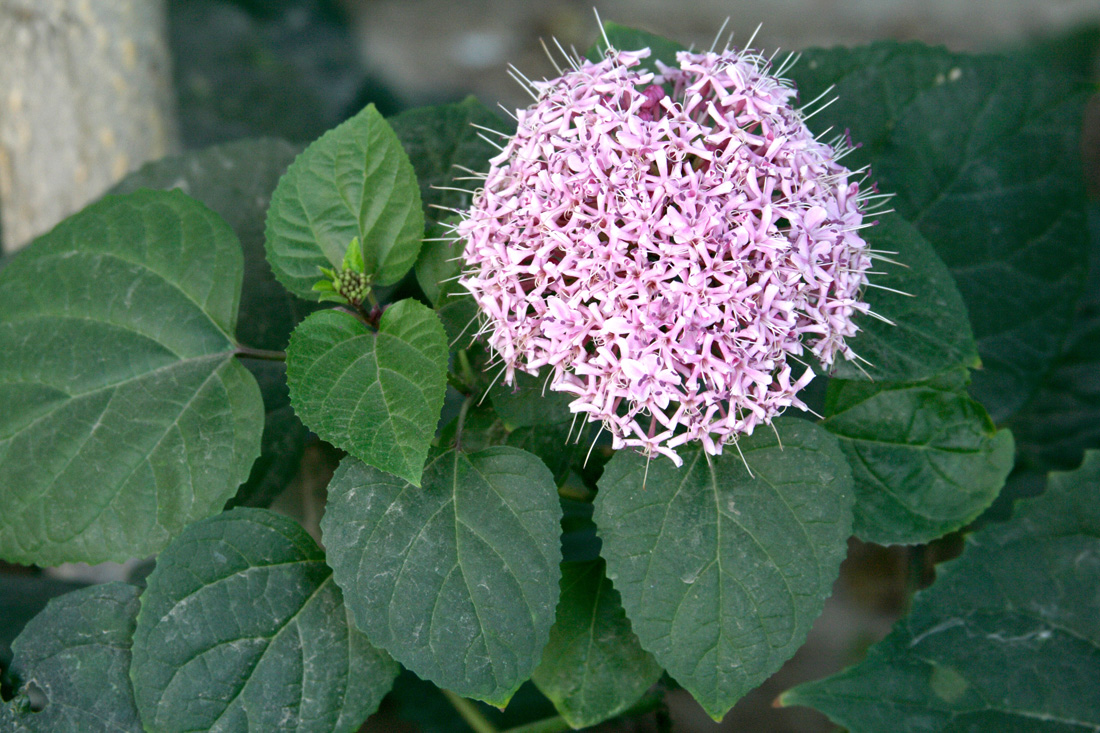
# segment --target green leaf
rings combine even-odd
[[[339,267],[353,238],[359,237],[366,273],[378,285],[390,285],[400,280],[416,261],[423,235],[424,223],[415,172],[391,127],[370,104],[362,112],[330,131],[309,146],[292,164],[274,192],[267,219],[266,237],[267,257],[277,279],[297,296],[315,301],[318,297],[311,289],[322,267]]]
[[[885,42],[858,48],[807,51],[790,73],[802,100],[812,99],[834,84],[839,101],[814,115],[809,124],[813,130],[849,129],[853,140],[864,145],[845,160],[852,169],[869,163],[880,189],[898,194],[890,203],[925,236],[952,271],[970,315],[984,369],[974,374],[973,392],[999,423],[1025,403],[1058,354],[1073,309],[1085,262],[1084,199],[1079,152],[1079,129],[1087,89],[1073,77],[1008,58],[967,56],[916,44]]]
[[[419,485],[422,468],[441,413],[446,386],[447,344],[441,323],[432,311],[414,300],[404,300],[384,310],[377,333],[349,313],[336,310],[314,313],[301,324],[292,337],[288,351],[287,368],[291,402],[304,423],[325,440],[376,467]]]
[[[234,357],[234,332],[240,291],[242,259],[237,239],[222,219],[201,204],[178,192],[143,191],[123,197],[110,197],[69,218],[14,259],[0,274],[0,354],[0,506],[0,556],[16,562],[50,565],[68,561],[96,562],[146,556],[161,550],[186,524],[219,511],[247,476],[260,447],[264,411],[256,381]]]
[[[561,595],[557,605],[556,619],[540,664],[533,674],[533,680],[542,692],[553,701],[560,714],[574,728],[592,726],[617,715],[630,707],[660,678],[662,671],[650,655],[641,648],[622,607],[618,593],[606,577],[604,560],[562,564]]]
[[[461,258],[465,242],[453,234],[450,229],[459,219],[455,216],[429,226],[425,240],[414,268],[416,278],[421,289],[433,305],[440,305],[440,300],[446,286],[452,282],[461,272],[463,265]]]
[[[783,704],[814,706],[854,733],[889,730],[956,731],[1055,731],[1100,730],[1100,616],[1096,612],[1100,573],[1100,453],[1091,451],[1079,472],[1052,475],[1047,493],[1035,499],[1019,502],[1011,522],[991,525],[969,536],[963,556],[938,567],[936,584],[915,596],[911,613],[900,621],[886,639],[871,648],[865,661],[829,678],[800,686],[782,696]]]
[[[607,40],[616,50],[634,51],[649,47],[652,55],[641,63],[643,68],[655,70],[654,62],[659,60],[668,65],[678,68],[676,53],[687,49],[681,44],[653,33],[625,26],[612,22],[607,22],[602,24],[602,34],[584,55],[591,61],[601,61],[607,48]]]
[[[876,260],[874,269],[886,274],[868,276],[872,286],[865,290],[864,299],[874,312],[892,321],[892,325],[868,316],[858,317],[860,332],[847,343],[865,361],[853,362],[837,360],[831,374],[844,379],[864,379],[910,381],[929,378],[956,366],[978,367],[978,355],[966,308],[949,271],[932,247],[914,227],[897,215],[881,216],[878,224],[863,231],[864,238],[872,248],[897,253],[888,256],[902,266]],[[882,288],[889,288],[909,295],[898,294]]]
[[[357,272],[365,272],[365,264],[358,236],[350,241],[342,262],[342,269]],[[323,274],[327,268],[321,268]]]
[[[244,252],[244,277],[241,295],[237,335],[241,343],[256,348],[276,350],[284,349],[295,325],[315,308],[312,304],[295,297],[276,281],[266,260],[264,245],[265,217],[275,186],[302,148],[274,138],[237,141],[151,162],[125,178],[111,192],[118,194],[131,193],[143,188],[170,190],[176,188],[205,204],[222,217],[237,234]]]
[[[353,626],[320,548],[293,520],[263,510],[239,508],[191,526],[160,555],[142,598],[134,638],[131,676],[142,720],[147,731],[355,731],[377,706],[400,670],[388,655],[372,647]]]
[[[510,134],[514,128],[470,95],[460,103],[422,107],[406,111],[388,119],[414,167],[424,205],[464,210],[472,203],[470,195],[461,191],[443,190],[435,187],[477,189],[477,182],[453,180],[470,176],[456,166],[479,172],[488,171],[490,159],[500,151],[479,136],[479,132],[495,142],[497,136],[478,130],[475,125]],[[446,214],[436,209],[426,211],[428,219],[443,218]]]
[[[1014,442],[1009,430],[998,431],[983,408],[955,386],[941,381],[906,383],[833,381],[829,383],[824,427],[840,439],[840,444],[851,465],[856,489],[854,532],[861,540],[883,544],[928,542],[969,523],[995,500],[1014,464]]]
[[[244,272],[237,332],[239,342],[252,347],[271,350],[284,350],[295,325],[317,306],[291,295],[274,277],[266,259],[264,245],[265,218],[272,191],[301,148],[273,138],[238,141],[155,161],[128,176],[113,189],[113,193],[128,193],[144,188],[167,190],[177,188],[210,207],[227,221],[239,238],[244,252]],[[265,418],[260,457],[234,499],[236,503],[260,504],[270,501],[296,473],[309,433],[290,410],[283,364],[249,359],[243,362],[259,383],[265,407]]]
[[[45,609],[30,621],[13,644],[14,660],[10,672],[24,688],[33,685],[44,694],[47,703],[41,711],[32,713],[24,691],[7,703],[0,702],[0,726],[3,730],[31,733],[82,733],[101,730],[142,732],[128,674],[131,658],[131,641],[138,609],[138,588],[124,583],[108,583],[75,591],[51,600]]]
[[[436,455],[425,468],[422,489],[353,460],[344,460],[333,479],[321,528],[335,577],[344,590],[357,625],[377,644],[416,674],[458,694],[503,707],[536,667],[553,621],[558,592],[560,508],[552,476],[536,457],[515,448],[496,447],[469,454],[453,450]]]
[[[1088,449],[1100,449],[1100,385],[1095,377],[1100,371],[1100,204],[1094,203],[1090,209],[1090,262],[1089,275],[1067,340],[1051,371],[1045,375],[1039,390],[1025,408],[1010,421],[1020,452],[1020,462],[1030,468],[1045,472],[1052,469],[1072,469],[1079,465],[1084,451]]]
[[[738,442],[752,476],[733,445],[718,457],[706,457],[700,447],[681,451],[686,463],[679,470],[665,459],[648,460],[633,452],[619,451],[606,466],[595,503],[595,518],[610,576],[643,647],[697,700],[711,717],[719,721],[736,701],[767,678],[801,646],[836,577],[850,531],[853,496],[851,472],[835,438],[816,425],[794,418],[775,421],[783,446],[772,431],[764,428]]]

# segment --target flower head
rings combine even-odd
[[[605,425],[616,447],[631,446],[680,461],[675,448],[695,439],[711,454],[792,406],[804,407],[796,395],[814,375],[798,358],[808,349],[822,366],[851,353],[844,341],[858,331],[852,317],[868,308],[860,299],[871,260],[861,236],[864,198],[850,171],[837,163],[837,148],[817,140],[807,129],[788,83],[768,74],[769,62],[751,52],[678,53],[676,68],[656,62],[657,73],[642,70],[643,51],[609,51],[600,62],[580,62],[557,79],[533,83],[539,101],[517,114],[518,129],[492,162],[484,184],[458,226],[467,265],[462,281],[478,303],[489,343],[502,360],[506,384],[518,369],[532,373],[548,367],[550,388],[575,395],[571,409]]]

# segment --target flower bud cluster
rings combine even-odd
[[[858,231],[863,225],[865,196],[849,171],[836,162],[839,150],[814,138],[807,128],[789,83],[768,74],[769,62],[751,52],[679,53],[677,68],[656,63],[656,74],[640,68],[647,51],[609,51],[601,62],[580,62],[558,79],[533,83],[538,103],[517,113],[518,130],[492,162],[484,184],[458,226],[467,265],[462,281],[478,303],[487,340],[502,362],[506,384],[517,371],[550,370],[549,388],[576,395],[570,409],[604,425],[617,448],[630,446],[680,462],[676,447],[699,440],[709,455],[793,406],[804,407],[797,395],[814,374],[799,358],[807,350],[824,366],[852,353],[844,341],[858,331],[853,318],[868,308],[861,298],[871,258]]]
[[[370,282],[364,273],[347,269],[343,269],[335,274],[334,288],[338,294],[354,305],[359,305],[366,297],[370,289]]]

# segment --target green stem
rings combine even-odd
[[[368,289],[366,295],[367,299],[373,308],[380,309],[379,301],[377,299],[372,289]]]
[[[472,702],[444,688],[443,693],[450,703],[469,726],[477,733],[498,733],[498,729],[482,714]]]
[[[235,355],[242,358],[247,358],[260,360],[277,361],[286,362],[286,353],[282,351],[266,350],[253,348],[239,345],[235,350]]]
[[[476,377],[473,371],[469,358],[465,349],[459,349],[456,354],[456,360],[459,366],[461,376],[472,389],[477,383]]]
[[[465,421],[469,407],[473,401],[473,395],[468,395],[463,402],[457,421],[454,443],[456,452],[461,450],[461,440]]]

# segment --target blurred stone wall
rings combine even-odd
[[[176,148],[173,94],[170,85],[170,63],[164,35],[165,0],[0,0],[0,199],[0,227],[3,251],[15,250],[103,193],[125,174],[150,159],[161,157]]]

